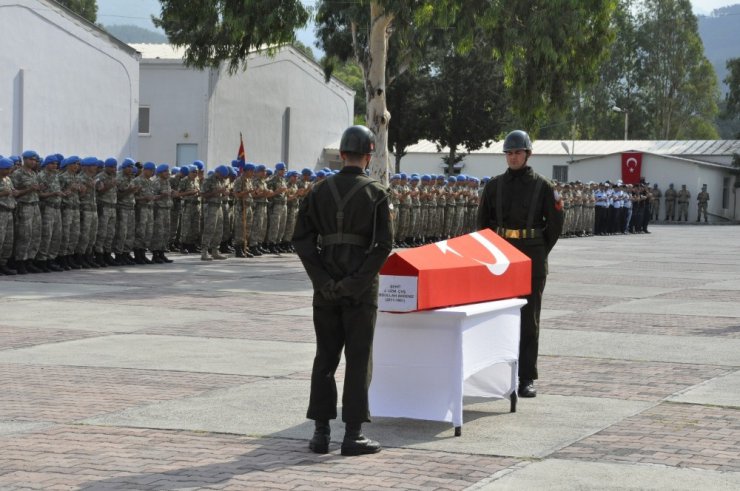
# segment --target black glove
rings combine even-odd
[[[330,301],[334,301],[339,300],[340,296],[337,290],[337,285],[335,281],[331,279],[323,285],[319,291],[325,299]]]

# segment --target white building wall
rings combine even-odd
[[[54,153],[121,157],[136,153],[138,142],[135,131],[138,115],[139,79],[138,55],[133,50],[114,40],[87,22],[69,13],[55,3],[42,0],[0,0],[0,18],[3,31],[0,53],[0,121],[0,153],[9,154],[32,148],[43,154]]]
[[[215,85],[209,117],[209,162],[226,163],[236,158],[239,142],[239,132],[243,133],[247,160],[271,166],[284,159],[290,168],[315,167],[324,148],[339,138],[344,130],[353,123],[354,94],[350,89],[332,80],[327,84],[319,67],[299,54],[292,48],[284,48],[273,58],[260,54],[251,55],[246,70],[231,76],[222,70]],[[284,129],[287,108],[290,108],[288,143]]]
[[[149,107],[150,126],[148,134],[139,134],[139,149],[138,160],[177,164],[177,144],[197,144],[197,159],[207,160],[208,128],[209,74],[209,70],[202,71],[186,68],[180,61],[162,60],[141,60],[141,84],[140,105]]]

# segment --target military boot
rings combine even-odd
[[[133,265],[137,264],[134,256],[133,256],[131,251],[128,251],[130,252],[124,254],[124,258],[127,262],[128,265]]]
[[[32,260],[26,260],[25,263],[26,270],[30,273],[35,274],[40,273],[43,271],[38,268],[35,265]]]
[[[324,454],[328,453],[330,440],[330,425],[328,421],[317,421],[315,423],[315,431],[309,443],[309,449],[315,453]]]
[[[220,253],[218,248],[214,247],[211,252],[212,254],[213,259],[218,260],[223,260],[227,259],[227,256],[225,256]]]
[[[158,264],[162,264],[165,262],[164,261],[161,257],[162,252],[160,251],[153,251],[152,262]]]
[[[142,249],[135,248],[133,252],[134,252],[135,260],[136,264],[142,265],[140,264],[145,264],[142,255]]]
[[[110,266],[115,266],[119,265],[116,260],[112,257],[112,253],[109,251],[105,251],[103,254],[103,258],[105,263]]]
[[[262,256],[262,252],[260,251],[258,247],[254,246],[248,249],[251,254],[255,257],[257,257]]]
[[[243,248],[241,246],[237,246],[235,252],[235,257],[238,258],[246,258],[245,252]]]
[[[211,261],[214,259],[213,258],[209,253],[207,249],[203,249],[203,251],[201,254],[201,260],[204,261]]]
[[[45,273],[50,273],[51,271],[48,267],[46,261],[39,260],[35,260],[34,262],[33,260],[33,265],[42,272]]]
[[[142,248],[141,250],[140,248],[142,258],[144,262],[144,264],[153,264],[153,261],[149,259],[146,255],[146,249]]]
[[[164,263],[168,264],[174,262],[174,261],[166,257],[165,252],[166,251],[160,251],[160,258],[163,262]]]
[[[58,265],[57,265],[55,261],[50,259],[46,261],[46,265],[49,270],[55,272],[61,272],[65,270]]]
[[[7,275],[14,275],[18,274],[18,270],[8,268],[7,265],[0,265],[0,274]]]
[[[376,441],[371,440],[365,437],[361,432],[361,424],[357,423],[358,424],[347,423],[345,434],[341,447],[341,454],[345,456],[354,456],[377,453],[381,450],[380,444]]]
[[[17,274],[21,275],[25,275],[28,274],[25,263],[24,261],[17,261],[16,264],[16,270]]]
[[[79,265],[81,269],[87,269],[91,267],[85,260],[84,255],[80,254],[76,254],[74,255],[75,261],[75,263]]]

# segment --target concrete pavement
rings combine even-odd
[[[376,417],[365,433],[385,445],[378,455],[344,458],[337,451],[343,428],[335,421],[330,455],[312,455],[305,444],[313,426],[305,419],[313,346],[310,285],[295,255],[203,263],[198,256],[174,256],[175,264],[102,269],[0,278],[0,388],[0,489],[455,489],[740,489],[740,237],[740,226],[653,226],[651,234],[561,240],[552,253],[543,309],[538,398],[520,401],[517,413],[508,413],[508,401],[467,400],[463,436],[456,439],[448,423]]]

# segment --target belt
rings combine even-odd
[[[323,246],[336,245],[353,245],[366,248],[369,244],[370,240],[366,237],[355,234],[343,233],[336,233],[322,236],[322,240],[321,242]]]
[[[41,205],[45,208],[55,209],[59,209],[61,205],[58,203],[45,203]]]
[[[527,239],[542,238],[542,229],[509,229],[497,227],[496,232],[499,236],[509,239]]]
[[[0,205],[0,212],[4,212],[11,213],[15,210],[11,208],[10,208]]]
[[[37,202],[25,202],[17,201],[17,206],[38,206],[39,203]]]
[[[102,202],[97,204],[100,206],[105,207],[115,208],[116,207],[116,203],[112,203]]]

